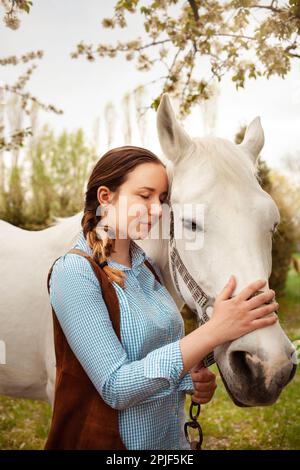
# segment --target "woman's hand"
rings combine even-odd
[[[194,392],[191,398],[195,402],[200,404],[204,404],[209,402],[212,398],[214,393],[217,386],[216,381],[216,375],[207,368],[206,369],[203,365],[201,361],[197,366],[191,369],[191,375],[193,382],[194,388]]]
[[[211,327],[216,339],[215,344],[218,345],[228,341],[231,341],[248,333],[256,329],[272,325],[279,319],[274,312],[278,309],[278,303],[273,301],[270,305],[265,303],[274,299],[275,293],[272,289],[250,298],[255,293],[267,283],[263,280],[259,280],[250,284],[237,295],[231,298],[236,286],[235,276],[231,276],[229,281],[215,299],[212,316],[208,323],[211,322]]]

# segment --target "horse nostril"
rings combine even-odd
[[[233,372],[239,375],[241,374],[250,376],[253,374],[252,365],[253,363],[252,356],[250,353],[243,351],[233,351],[230,355],[229,361]]]
[[[264,376],[263,367],[263,362],[259,356],[246,351],[232,351],[229,356],[229,363],[233,373],[242,377],[246,378],[253,383],[257,382],[259,380]],[[287,371],[285,368],[284,377],[285,385],[291,381],[296,373],[297,365],[293,362],[292,369],[288,373],[288,380],[287,377]]]

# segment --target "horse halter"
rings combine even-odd
[[[174,280],[176,289],[178,294],[184,302],[184,298],[180,290],[177,275],[177,271],[178,271],[196,304],[200,305],[200,311],[193,309],[194,313],[198,311],[198,320],[201,325],[207,322],[209,318],[206,311],[208,307],[212,307],[215,299],[205,293],[192,277],[186,268],[177,250],[174,235],[174,215],[171,205],[170,208],[170,238],[169,245],[172,275]],[[203,434],[201,426],[197,419],[200,414],[201,409],[201,405],[191,400],[191,403],[189,412],[191,421],[186,421],[184,427],[185,436],[192,450],[201,450],[203,438]],[[214,354],[212,350],[202,361],[204,367],[207,367],[215,363]],[[190,440],[188,432],[188,427],[198,430],[198,441]],[[195,416],[193,413],[193,407],[198,407]]]
[[[178,271],[196,304],[200,306],[201,310],[191,309],[196,313],[198,310],[198,320],[201,325],[207,322],[209,319],[207,312],[207,308],[213,306],[215,299],[204,292],[202,288],[197,283],[188,271],[182,260],[176,247],[176,244],[174,236],[174,216],[172,208],[170,208],[170,246],[169,244],[172,275],[174,280],[176,289],[178,294],[185,303],[185,301],[180,289],[177,276],[177,271]],[[204,366],[207,367],[215,363],[213,351],[202,360]]]

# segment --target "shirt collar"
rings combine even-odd
[[[136,273],[139,272],[146,258],[146,254],[144,250],[135,242],[132,238],[130,241],[130,249],[132,265],[131,267],[126,266],[108,258],[107,261],[108,265],[124,271],[132,270]],[[88,243],[84,236],[83,230],[81,228],[79,235],[76,245],[74,248],[78,248],[84,251],[88,254],[92,256],[92,250],[88,244]]]

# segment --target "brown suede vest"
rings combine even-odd
[[[50,429],[44,449],[49,450],[127,450],[119,434],[118,410],[111,407],[104,401],[83,368],[70,347],[52,307],[52,312],[54,331],[54,340],[56,360],[56,374],[54,404]],[[120,314],[118,298],[115,290],[104,271],[87,253],[78,249],[72,249],[67,253],[76,253],[85,257],[91,264],[101,287],[102,294],[108,310],[113,326],[120,341]],[[145,260],[145,263],[159,283],[161,280],[148,260]],[[47,281],[48,292],[50,292],[49,283],[53,267],[58,257],[52,265],[49,271]]]

